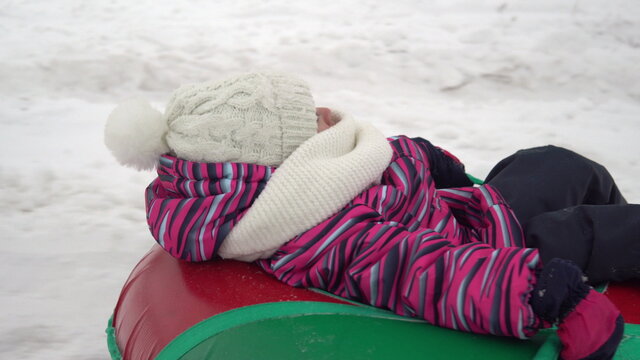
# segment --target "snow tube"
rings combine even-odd
[[[556,359],[559,351],[559,343],[552,330],[544,330],[532,339],[525,341],[515,339],[471,334],[432,326],[424,322],[399,316],[387,311],[359,304],[319,291],[294,288],[279,282],[254,265],[235,261],[214,261],[203,263],[192,263],[176,260],[156,244],[134,269],[123,288],[107,329],[109,350],[112,359],[255,359],[259,358],[302,359],[348,358],[355,359],[419,358],[440,359],[485,359],[489,353],[491,359]],[[640,326],[627,324],[625,339],[615,359],[640,359]],[[626,288],[608,288],[612,293],[638,316],[640,303],[640,284]]]

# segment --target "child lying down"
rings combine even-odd
[[[579,248],[587,242],[600,247],[609,228],[638,234],[638,221],[628,221],[632,215],[640,219],[638,205],[627,205],[605,168],[567,150],[551,146],[521,151],[497,164],[484,185],[474,186],[458,159],[424,139],[401,136],[386,138],[373,126],[339,111],[316,107],[306,82],[288,74],[248,73],[220,81],[184,86],[175,91],[163,115],[140,100],[122,104],[108,117],[104,141],[121,163],[141,169],[157,169],[158,176],[146,189],[146,209],[149,228],[156,241],[175,258],[196,262],[224,258],[254,262],[283,282],[298,287],[313,287],[410,317],[421,318],[434,325],[481,334],[529,338],[541,328],[557,324],[563,359],[611,359],[622,337],[624,320],[614,305],[584,282],[583,269],[593,282],[637,277],[637,256],[619,259],[590,259],[591,249]],[[554,179],[548,171],[582,172],[576,181]],[[584,227],[596,219],[610,219],[608,225],[590,229],[590,239],[583,239]],[[638,244],[639,238],[618,246],[622,249]]]

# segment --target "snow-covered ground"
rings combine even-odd
[[[640,2],[636,0],[555,1],[461,0],[330,1],[248,0],[136,1],[118,0],[102,1],[3,1],[0,10],[0,268],[0,359],[108,359],[104,329],[128,273],[153,242],[144,221],[143,190],[153,175],[119,167],[102,144],[104,120],[117,102],[130,97],[145,97],[161,108],[173,89],[184,83],[208,80],[252,69],[273,69],[297,73],[311,82],[318,104],[338,108],[379,125],[386,133],[422,136],[460,156],[470,173],[483,177],[498,160],[521,148],[551,143],[571,148],[606,165],[630,201],[640,202],[640,141]]]

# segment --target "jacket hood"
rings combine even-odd
[[[244,215],[264,188],[276,168],[267,166],[242,163],[205,163],[188,161],[169,155],[162,155],[157,168],[158,177],[147,188],[146,197],[147,221],[152,234],[159,244],[181,259],[192,261],[203,261],[212,258],[225,238],[234,226]]]

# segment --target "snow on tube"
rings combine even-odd
[[[141,359],[324,359],[385,359],[392,358],[467,359],[556,359],[559,352],[559,343],[552,330],[541,331],[536,337],[527,341],[459,332],[430,325],[422,321],[399,316],[387,311],[355,303],[323,292],[291,287],[276,280],[254,265],[235,261],[214,261],[203,263],[192,263],[176,260],[156,244],[134,269],[124,286],[107,329],[109,350],[112,359],[136,360]],[[640,332],[637,325],[630,330],[627,324],[625,340],[615,359],[640,359]],[[640,290],[635,295],[635,304],[640,304]],[[628,294],[623,291],[621,297],[628,302]]]

